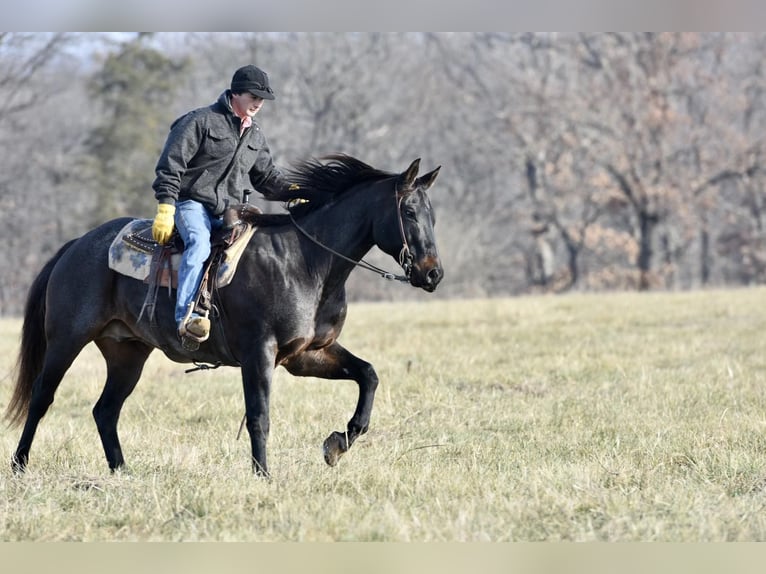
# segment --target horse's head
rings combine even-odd
[[[396,180],[395,199],[390,200],[390,208],[384,209],[382,216],[374,229],[376,245],[398,261],[408,276],[411,285],[433,293],[443,276],[443,271],[437,250],[434,232],[435,218],[430,200],[426,192],[432,186],[439,171],[440,167],[418,178],[420,159],[416,159]]]

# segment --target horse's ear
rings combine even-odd
[[[412,188],[414,182],[417,176],[421,159],[419,158],[414,160],[409,167],[405,172],[401,174],[400,180],[402,189],[408,189]]]
[[[439,173],[441,166],[439,166],[429,173],[422,176],[415,181],[415,186],[420,188],[424,191],[428,190],[433,184],[436,178]]]

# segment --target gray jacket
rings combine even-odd
[[[174,204],[178,201],[193,199],[202,203],[214,217],[221,215],[228,204],[242,202],[246,191],[257,190],[267,198],[274,193],[286,189],[289,185],[282,173],[274,164],[266,139],[258,125],[254,122],[240,139],[239,134],[240,119],[233,113],[230,103],[231,90],[225,90],[214,104],[191,111],[175,120],[155,169],[156,175],[153,186],[158,203]]]

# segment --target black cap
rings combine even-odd
[[[248,92],[257,97],[270,100],[274,100],[275,96],[269,85],[268,75],[264,71],[253,65],[248,65],[237,69],[233,76],[231,84],[231,91],[234,93]]]

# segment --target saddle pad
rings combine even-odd
[[[138,219],[130,222],[118,232],[109,249],[109,268],[121,274],[149,283],[153,255],[137,250],[123,240],[125,235],[138,233],[152,226],[152,220]],[[238,262],[245,248],[255,231],[255,227],[248,224],[247,228],[233,244],[225,250],[225,256],[219,268],[217,276],[217,287],[224,287],[230,283],[235,273]],[[170,269],[166,266],[161,270],[160,285],[164,287],[170,286],[177,288],[177,273],[180,263],[181,253],[174,253],[170,259]]]

